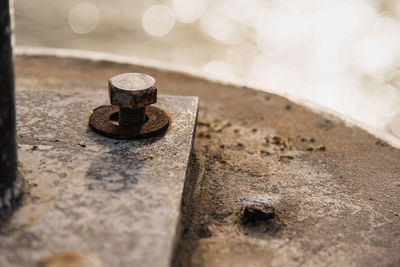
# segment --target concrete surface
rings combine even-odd
[[[184,74],[131,64],[125,64],[103,59],[91,60],[34,55],[16,57],[17,88],[81,91],[92,92],[104,90],[104,79],[123,72],[141,72],[156,77],[159,90],[161,94],[196,95],[200,97],[199,121],[190,175],[185,186],[181,225],[183,229],[174,258],[174,266],[400,266],[400,151],[353,125],[346,124],[337,118],[312,111],[278,96],[238,86],[217,83]],[[22,250],[25,241],[21,239]]]
[[[175,245],[176,233],[180,218],[180,208],[184,183],[193,142],[198,106],[198,99],[194,97],[160,96],[157,105],[169,114],[171,121],[170,127],[164,136],[144,140],[124,141],[107,138],[94,133],[88,126],[88,119],[93,109],[108,102],[106,86],[103,93],[59,91],[42,91],[18,90],[17,97],[17,124],[20,170],[24,173],[26,185],[25,194],[22,205],[9,221],[0,227],[0,266],[36,266],[54,253],[73,251],[92,253],[102,261],[104,266],[170,266]]]

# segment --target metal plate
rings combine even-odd
[[[8,222],[0,226],[0,252],[0,266],[36,266],[49,257],[72,252],[79,255],[90,253],[103,262],[103,266],[156,266],[165,267],[170,265],[179,229],[181,202],[188,165],[192,150],[198,106],[197,97],[159,95],[157,106],[166,111],[174,122],[165,135],[139,140],[117,140],[105,137],[94,132],[88,127],[88,118],[92,110],[108,101],[106,92],[100,93],[89,92],[17,90],[17,113],[18,153],[20,168],[24,175],[26,186],[21,207],[15,212]]]

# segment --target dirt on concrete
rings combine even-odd
[[[178,73],[132,65],[103,61],[95,61],[39,56],[18,56],[16,60],[17,88],[35,90],[58,88],[77,91],[106,91],[108,78],[123,72],[140,72],[148,74],[156,78],[160,94],[195,95],[200,97],[200,110],[191,168],[186,182],[182,210],[182,233],[178,238],[173,265],[178,266],[395,266],[400,265],[400,150],[394,148],[357,127],[347,126],[337,118],[315,113],[282,97],[246,88],[220,84]]]

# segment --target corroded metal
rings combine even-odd
[[[155,80],[153,77],[139,73],[123,73],[110,78],[108,84],[108,89],[111,106],[102,106],[94,110],[89,120],[90,127],[96,132],[105,136],[118,139],[138,139],[151,137],[165,132],[169,124],[169,120],[167,114],[163,111],[154,107],[145,107],[157,102],[157,89],[155,85]]]
[[[142,124],[127,127],[118,124],[118,113],[120,109],[117,106],[109,105],[99,107],[94,110],[89,119],[89,126],[96,132],[105,136],[117,139],[139,139],[151,137],[159,135],[163,133],[167,130],[169,123],[169,119],[166,113],[160,109],[152,106],[150,106],[145,109],[145,113],[147,120]]]
[[[146,119],[144,107],[153,104],[157,102],[157,89],[155,85],[155,80],[153,77],[139,73],[124,73],[115,76],[109,79],[109,91],[110,101],[112,105],[120,106],[119,115],[119,124],[123,126],[133,126],[144,123]]]
[[[157,101],[157,89],[155,85],[155,79],[152,77],[144,74],[138,73],[123,73],[110,78],[108,83],[109,87],[109,92],[110,100],[111,104],[124,108],[135,109],[156,103]]]
[[[146,109],[145,107],[141,107],[136,109],[122,108],[119,109],[118,118],[119,124],[125,126],[135,126],[143,124],[146,120]]]
[[[11,40],[10,14],[9,9],[9,0],[4,0],[0,2],[0,88],[0,217],[10,212],[15,204],[14,188],[17,175],[17,160],[15,134],[15,118],[14,83]]]

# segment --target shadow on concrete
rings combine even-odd
[[[93,141],[104,147],[104,153],[100,154],[90,165],[86,174],[87,181],[86,186],[88,190],[111,192],[115,193],[131,189],[135,186],[140,178],[140,175],[143,171],[145,159],[139,151],[140,149],[160,140],[164,136],[159,136],[151,138],[139,140],[122,140],[114,139],[102,136],[94,132],[88,127],[86,133],[89,138]]]

